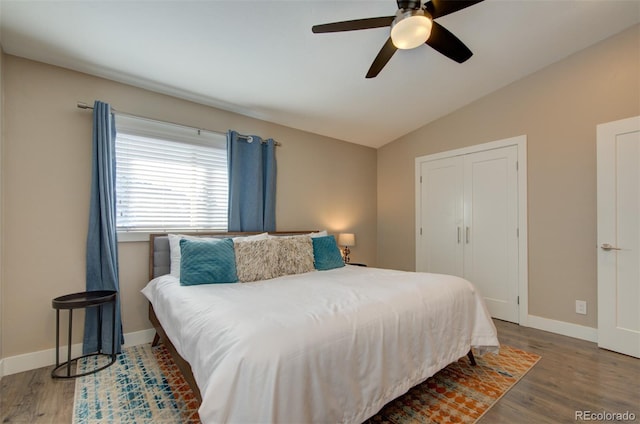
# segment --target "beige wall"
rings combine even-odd
[[[353,248],[353,260],[374,265],[376,256],[376,150],[280,126],[87,75],[5,54],[3,60],[5,101],[4,192],[2,239],[4,248],[2,337],[4,357],[53,348],[55,333],[55,314],[50,300],[59,295],[84,290],[85,244],[88,217],[92,113],[76,108],[76,102],[100,99],[125,112],[222,132],[232,127],[242,133],[273,137],[284,145],[278,148],[277,230],[307,229],[348,230],[357,234],[357,246]],[[145,300],[139,291],[147,282],[148,264],[148,248],[146,243],[119,243],[121,297],[124,333],[150,328]],[[74,342],[81,342],[82,315],[74,317],[75,329]]]
[[[378,266],[415,270],[415,239],[414,160],[420,156],[525,134],[528,141],[528,194],[529,314],[591,327],[597,327],[596,234],[596,125],[640,114],[640,26],[636,26],[554,64],[491,94],[383,147],[378,150]],[[585,316],[575,314],[575,299],[587,300],[589,313]]]

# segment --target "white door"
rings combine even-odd
[[[466,155],[464,167],[465,190],[464,237],[465,244],[464,257],[464,277],[475,284],[484,298],[492,317],[518,323],[518,258],[517,146],[511,146],[502,148]]]
[[[421,182],[420,208],[422,212],[422,236],[419,240],[422,260],[417,263],[417,271],[455,275],[463,277],[463,247],[462,240],[463,214],[463,158],[458,156],[434,161],[423,162],[421,166]]]
[[[598,346],[640,358],[640,116],[600,125],[597,129],[597,192],[598,232]]]
[[[419,167],[418,218],[419,232],[417,243],[416,269],[420,271],[449,274],[463,277],[474,283],[485,300],[492,317],[519,323],[518,289],[519,285],[518,205],[517,145],[486,150],[419,162]]]

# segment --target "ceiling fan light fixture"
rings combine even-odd
[[[399,10],[397,15],[391,25],[391,38],[394,46],[400,49],[410,49],[415,48],[425,43],[428,39],[430,35],[432,27],[432,21],[421,8],[416,10]]]

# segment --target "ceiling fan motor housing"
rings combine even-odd
[[[419,0],[397,0],[398,9],[405,10],[416,10],[421,8],[421,1]]]

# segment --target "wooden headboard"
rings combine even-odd
[[[168,233],[154,233],[150,234],[149,257],[149,280],[170,273],[170,253]],[[185,232],[180,234],[199,237],[198,236],[213,238],[211,237],[219,238],[234,237],[261,234],[261,232],[201,232],[193,233]],[[270,235],[282,236],[308,234],[318,230],[305,230],[303,231],[285,231],[269,232]]]

